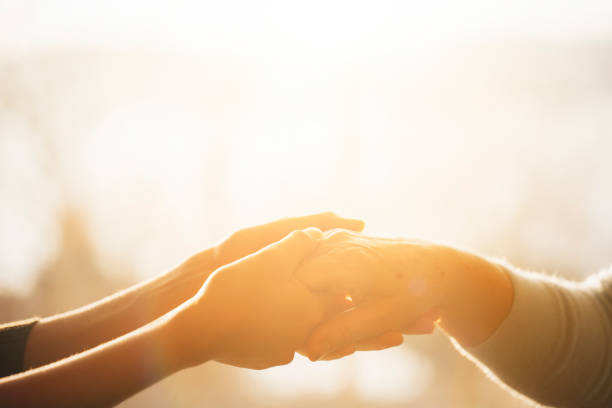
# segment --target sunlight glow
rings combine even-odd
[[[523,262],[526,266],[580,275],[610,264],[612,241],[612,195],[610,53],[612,2],[604,0],[569,2],[521,0],[503,3],[483,0],[420,2],[281,1],[128,1],[112,0],[0,1],[0,290],[19,291],[26,305],[55,314],[57,300],[74,291],[71,276],[83,276],[82,294],[94,289],[86,273],[102,274],[113,285],[126,285],[166,270],[200,249],[209,247],[238,229],[284,217],[329,210],[366,221],[366,234],[436,240]],[[434,375],[449,371],[460,383],[442,399],[452,406],[472,406],[482,395],[496,399],[487,406],[509,407],[506,395],[492,393],[488,380],[471,377],[474,367],[449,357],[438,341],[426,344],[407,339],[407,345],[379,352],[359,352],[338,361],[312,363],[298,354],[291,364],[256,372],[206,364],[196,377],[178,375],[125,403],[125,407],[171,405],[178,395],[191,394],[194,401],[180,406],[305,406],[308,395],[333,407],[414,405],[440,394]],[[75,233],[61,224],[61,211],[82,214],[83,233],[92,253],[62,253],[62,233]],[[61,284],[56,292],[37,284],[42,271]],[[426,293],[425,281],[413,281],[410,288],[415,294]],[[90,265],[99,263],[100,271],[82,270],[81,257]],[[65,266],[53,264],[62,254],[69,259]],[[31,312],[19,302],[15,312]],[[40,300],[40,293],[58,299]]]
[[[376,352],[360,352],[338,361],[312,363],[297,353],[291,365],[276,367],[259,372],[247,372],[253,387],[257,389],[261,388],[271,395],[282,398],[308,395],[331,396],[350,389],[355,391],[363,400],[378,404],[407,402],[419,395],[431,384],[433,377],[433,367],[426,357],[416,353],[405,347],[398,347]]]
[[[145,106],[137,110],[112,112],[83,138],[67,146],[63,153],[72,178],[70,183],[76,200],[97,216],[92,219],[93,237],[104,257],[129,259],[128,264],[145,275],[172,265],[193,250],[198,249],[199,232],[193,227],[204,220],[205,196],[196,186],[206,183],[207,163],[206,156],[213,138],[207,123],[188,111],[180,111],[174,106]],[[142,229],[125,228],[112,221],[112,214],[120,214],[132,224],[141,225]],[[170,241],[165,240],[169,233],[176,238]],[[165,249],[160,252],[154,248],[162,245]]]
[[[425,389],[431,385],[433,378],[433,367],[425,355],[417,353],[405,347],[396,347],[374,353],[357,353],[354,358],[355,371],[354,386],[356,391],[364,400],[379,404],[384,403],[397,403],[409,401],[422,393]]]
[[[294,360],[290,365],[274,367],[263,371],[249,371],[244,373],[249,377],[251,386],[255,389],[263,389],[268,394],[280,397],[293,397],[301,395],[309,395],[331,396],[339,393],[349,385],[346,374],[347,368],[345,364],[337,364],[340,362],[320,362],[313,364],[306,358],[296,353]]]

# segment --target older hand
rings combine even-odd
[[[437,308],[442,298],[442,274],[436,265],[431,246],[413,241],[369,237],[348,231],[329,231],[311,259],[305,262],[297,273],[298,278],[314,291],[332,296],[346,295],[353,299],[354,308],[333,315],[316,328],[306,344],[305,353],[313,360],[335,358],[360,350],[383,348],[402,343],[402,334],[427,333],[433,331],[434,323],[438,316]]]

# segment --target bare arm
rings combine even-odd
[[[332,213],[322,213],[307,216],[281,219],[267,224],[245,228],[233,234],[217,246],[207,249],[191,257],[176,268],[159,276],[79,309],[43,319],[35,325],[29,335],[24,357],[24,369],[42,366],[99,345],[128,333],[158,318],[195,295],[207,278],[216,268],[232,262],[258,250],[271,243],[279,240],[292,231],[309,227],[316,227],[323,230],[340,227],[356,230],[363,229],[363,221],[339,217]]]
[[[237,366],[259,369],[290,362],[295,352],[305,341],[308,334],[324,315],[325,303],[293,278],[297,266],[317,247],[322,232],[316,229],[292,232],[285,238],[235,262],[217,269],[195,296],[148,325],[92,349],[48,365],[0,379],[0,400],[10,406],[29,407],[52,406],[73,407],[108,406],[119,402],[168,375],[182,369],[213,360]]]
[[[173,358],[169,325],[164,318],[124,336],[66,359],[22,373],[0,379],[0,397],[7,406],[31,407],[50,406],[75,407],[106,407],[117,403],[179,369]]]
[[[122,336],[153,321],[195,295],[212,270],[214,265],[212,250],[207,250],[197,255],[198,268],[186,268],[186,264],[150,280],[136,285],[99,301],[76,310],[42,319],[34,326],[29,335],[24,357],[24,365],[26,369],[42,366],[91,348]],[[189,265],[195,267],[195,258]]]

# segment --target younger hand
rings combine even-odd
[[[170,307],[164,310],[164,313],[176,306],[195,294],[204,283],[210,274],[220,267],[235,261],[255,252],[270,244],[280,240],[292,231],[313,227],[324,231],[339,228],[356,231],[361,231],[364,227],[364,222],[360,220],[340,217],[331,211],[303,216],[283,218],[264,224],[243,228],[233,233],[217,245],[197,253],[185,260],[176,270],[171,272],[167,278],[170,282],[171,289],[165,291],[164,296],[168,299],[173,297],[179,299],[178,304],[175,300]]]
[[[283,239],[239,260],[222,267],[213,273],[195,297],[182,306],[173,318],[179,360],[186,366],[198,364],[209,359],[241,367],[260,369],[291,362],[295,351],[303,345],[311,331],[324,317],[325,307],[320,298],[313,294],[300,282],[294,278],[294,273],[300,263],[316,249],[321,237],[321,231],[315,228],[294,231]]]

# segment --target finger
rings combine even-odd
[[[358,351],[370,351],[381,350],[400,345],[403,343],[403,337],[401,333],[397,332],[388,332],[374,338],[356,343],[358,344],[346,346],[336,351],[327,354],[318,359],[327,361],[338,359],[352,354]]]
[[[341,217],[332,212],[325,212],[316,214],[299,217],[287,218],[280,221],[284,221],[286,227],[292,227],[295,229],[302,229],[312,226],[317,227],[323,231],[337,228],[346,229],[354,231],[362,231],[365,225],[364,221],[358,219]]]
[[[333,316],[343,312],[353,307],[354,306],[353,302],[347,299],[344,295],[336,294],[325,294],[316,296],[319,300],[321,305],[323,305],[323,316],[320,321],[328,319]],[[302,347],[298,352],[303,355],[307,356],[306,350],[303,348],[303,344]]]
[[[314,227],[322,230],[326,230],[334,228],[342,228],[357,231],[361,231],[365,225],[362,220],[340,217],[331,212],[316,214],[298,217],[285,218],[265,224],[244,228],[238,231],[222,242],[216,249],[221,253],[218,260],[219,264],[215,268],[229,263],[260,250],[270,244],[278,241],[294,230],[299,230]]]
[[[339,350],[329,353],[325,355],[318,359],[320,360],[327,361],[339,359],[353,354],[357,351],[355,347],[356,346],[351,345],[343,348]]]
[[[382,350],[388,348],[397,346],[402,344],[404,339],[402,333],[395,331],[390,331],[370,339],[363,340],[354,345],[357,351],[367,351]]]
[[[434,332],[435,328],[435,325],[433,321],[421,320],[423,321],[418,321],[411,325],[401,330],[403,334],[412,335],[430,334]]]
[[[331,229],[340,228],[356,231],[362,231],[365,225],[364,221],[357,219],[345,218],[338,216],[332,212],[326,212],[322,213],[296,217],[285,218],[266,224],[252,228],[263,234],[269,239],[273,241],[279,240],[287,234],[294,230],[305,229],[309,227],[316,227],[323,231]]]
[[[298,265],[302,262],[304,258],[312,253],[316,248],[322,235],[321,231],[316,228],[307,228],[307,229],[293,231],[280,241],[271,244],[253,255],[263,263],[266,268],[277,271],[281,273],[293,274]]]
[[[316,328],[306,343],[305,349],[309,358],[314,361],[327,354],[364,340],[377,337],[382,334],[391,330],[399,325],[393,312],[395,307],[394,303],[388,299],[382,299],[378,301],[362,305],[335,316],[326,321]]]
[[[311,290],[316,292],[333,293],[346,295],[349,294],[356,301],[367,295],[375,287],[374,281],[378,275],[371,270],[371,265],[363,262],[361,258],[352,253],[348,252],[346,253],[341,253],[317,255],[307,260],[296,272],[296,277],[302,282]]]
[[[326,317],[330,317],[339,313],[341,313],[353,307],[354,306],[353,302],[347,299],[345,295],[341,294],[326,294],[318,296],[324,306],[326,313]]]
[[[310,227],[303,230],[302,231],[307,234],[310,238],[310,239],[318,244],[319,241],[322,237],[322,233],[320,229],[315,227]]]

